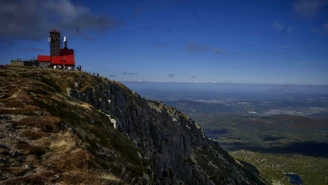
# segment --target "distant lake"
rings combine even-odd
[[[283,174],[288,177],[289,177],[289,182],[294,185],[303,185],[304,183],[299,175],[295,174]]]

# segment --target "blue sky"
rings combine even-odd
[[[76,62],[81,65],[85,70],[99,73],[114,80],[127,81],[137,80],[148,81],[180,81],[249,83],[292,84],[323,84],[328,85],[328,2],[324,0],[260,0],[238,1],[200,0],[153,0],[77,1],[60,0],[56,3],[51,0],[39,1],[45,5],[34,4],[25,10],[27,15],[33,14],[33,8],[39,6],[51,10],[54,14],[44,14],[48,19],[46,24],[33,16],[15,17],[5,23],[12,26],[0,28],[0,53],[3,57],[0,63],[8,63],[10,59],[22,58],[28,59],[39,54],[49,54],[49,45],[47,41],[48,30],[55,28],[61,32],[63,36],[68,36],[68,46],[76,50]],[[23,1],[18,4],[11,4],[18,7],[28,3]],[[26,23],[33,20],[34,27]],[[63,17],[55,15],[61,12]],[[19,20],[24,18],[23,23]]]

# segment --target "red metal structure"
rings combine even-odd
[[[64,37],[64,48],[61,48],[61,40],[60,33],[56,30],[52,30],[54,31],[50,31],[50,35],[48,39],[48,40],[50,44],[50,56],[46,55],[38,55],[37,58],[40,67],[50,67],[62,69],[74,70],[75,66],[74,51],[73,49],[68,49],[67,46],[67,37]]]

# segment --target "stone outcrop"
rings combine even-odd
[[[218,143],[208,139],[199,125],[183,113],[158,101],[150,101],[142,98],[137,93],[133,92],[121,83],[101,77],[94,76],[81,72],[66,72],[46,70],[31,70],[31,72],[21,71],[17,68],[7,69],[6,75],[9,76],[10,70],[18,70],[15,74],[15,78],[22,78],[40,82],[53,89],[54,93],[58,93],[62,98],[67,99],[66,103],[72,101],[71,105],[79,106],[97,112],[105,118],[115,132],[123,133],[121,137],[126,137],[129,142],[136,148],[135,154],[132,158],[139,160],[138,165],[142,169],[140,173],[132,173],[130,174],[143,180],[139,183],[164,184],[185,184],[202,185],[225,184],[237,185],[250,184],[265,184],[248,172],[220,147]],[[71,120],[67,119],[66,124],[78,135],[81,142],[90,142],[78,134],[81,128],[76,128],[76,123],[70,123]],[[90,119],[88,124],[92,125],[99,121],[91,115],[89,115]],[[104,130],[105,135],[103,139],[111,140],[110,133]],[[123,153],[119,147],[115,149]],[[106,147],[103,152],[106,156]],[[94,150],[100,150],[101,146]],[[97,168],[102,168],[100,164]],[[96,145],[102,145],[100,142]],[[85,129],[83,132],[88,133]],[[90,151],[93,147],[88,148]]]

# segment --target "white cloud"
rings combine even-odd
[[[281,30],[285,27],[284,26],[276,21],[272,24],[273,27],[279,30]]]
[[[203,46],[193,42],[191,42],[184,48],[187,50],[191,52],[201,52],[208,51],[208,47],[207,46]]]
[[[293,5],[294,11],[306,17],[312,17],[316,15],[320,10],[322,7],[326,5],[328,1],[326,0],[297,0]]]
[[[292,27],[288,25],[284,25],[280,23],[277,21],[275,21],[272,25],[272,27],[280,31],[290,33],[294,30],[293,29]]]
[[[87,30],[104,31],[108,30],[114,27],[117,24],[111,19],[104,15],[98,15],[92,12],[88,7],[74,4],[69,0],[0,0],[0,37],[20,39],[37,40],[45,38],[49,31],[55,28],[66,33],[72,33],[76,32],[80,34],[80,30],[83,31]]]
[[[223,50],[218,48],[215,48],[213,49],[214,53],[218,54],[222,54],[226,52],[224,51]]]

